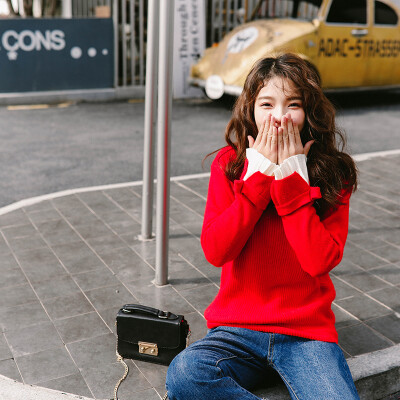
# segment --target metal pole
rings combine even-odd
[[[170,132],[171,122],[172,88],[173,34],[174,0],[167,1],[161,0],[160,5],[159,60],[159,77],[158,81],[159,85],[158,95],[159,105],[158,109],[157,150],[157,203],[156,246],[156,274],[155,281],[156,285],[164,285],[168,283],[168,254],[169,232],[169,207],[170,177],[170,151],[171,143]]]
[[[158,1],[154,0],[149,0],[148,7],[147,49],[146,70],[145,103],[144,161],[143,164],[143,180],[142,203],[142,219],[141,240],[151,239],[152,235],[153,190],[154,168],[154,141],[155,121],[157,106],[157,88],[158,44],[158,20],[159,18]]]
[[[113,3],[113,15],[114,37],[114,87],[117,88],[118,86],[118,77],[119,73],[118,68],[118,57],[119,51],[118,53],[119,39],[119,32],[118,11],[118,0],[114,0]]]
[[[143,80],[144,76],[144,45],[143,47],[144,39],[144,1],[140,0],[139,7],[139,61],[139,84],[142,85],[144,84]]]
[[[136,49],[135,51],[136,43],[136,38],[135,33],[136,21],[135,4],[135,0],[130,0],[130,8],[129,6],[130,14],[130,34],[131,64],[131,70],[130,68],[131,76],[131,86],[135,85],[136,81]]]
[[[122,75],[122,83],[124,87],[127,86],[127,41],[126,24],[127,20],[126,7],[127,5],[126,0],[121,0],[121,13],[122,41]]]
[[[72,18],[72,0],[63,0],[62,3],[62,17],[65,18]]]

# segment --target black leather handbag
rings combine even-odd
[[[121,383],[127,376],[129,369],[123,358],[139,360],[166,365],[170,364],[174,357],[187,347],[189,343],[190,331],[189,326],[183,315],[177,315],[172,313],[141,305],[135,304],[126,304],[119,310],[116,318],[117,336],[117,358],[125,367],[125,374],[116,385],[114,393],[114,400],[118,399],[117,395],[118,389]]]
[[[189,325],[182,315],[178,315],[142,305],[131,304],[127,304],[120,309],[117,315],[117,351],[122,358],[134,359],[168,365],[179,352],[186,348],[189,334]]]

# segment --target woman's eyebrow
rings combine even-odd
[[[290,96],[292,97],[288,97],[287,100],[291,101],[296,100],[302,100],[302,97],[300,96]]]
[[[302,101],[302,97],[300,96],[291,96],[286,98],[287,101],[300,100]],[[275,100],[275,97],[271,96],[262,96],[257,99],[261,100]]]

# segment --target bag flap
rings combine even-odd
[[[137,345],[139,341],[145,342],[154,343],[160,348],[164,348],[173,349],[179,347],[184,339],[181,333],[181,325],[184,320],[183,316],[169,313],[143,306],[139,306],[145,308],[129,307],[124,307],[118,312],[117,319],[117,330],[118,340]]]

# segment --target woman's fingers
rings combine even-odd
[[[278,127],[278,136],[277,140],[278,144],[278,163],[282,165],[283,161],[289,157],[288,149],[287,136],[287,132],[285,128],[284,127],[280,127],[279,129]]]
[[[267,118],[264,127],[263,133],[260,144],[263,149],[266,146],[268,138],[269,130],[272,124],[273,118],[269,113],[267,116]]]
[[[269,112],[267,115],[267,117],[266,124],[264,129],[267,134],[270,128],[272,116]]]
[[[274,117],[270,115],[269,124],[269,128],[267,132],[265,144],[265,149],[270,155],[272,147],[271,143],[273,138],[274,130],[275,119]]]
[[[278,163],[281,164],[285,159],[289,157],[289,135],[288,128],[289,122],[287,117],[286,115],[281,117],[281,127],[279,127],[278,132]]]
[[[267,132],[266,141],[266,146],[270,148],[271,141],[273,134],[273,130],[275,123],[275,118],[271,115],[269,113],[269,124]]]
[[[288,137],[289,135],[288,145],[289,157],[298,154],[297,150],[298,146],[295,128],[295,123],[290,117],[288,125]],[[300,144],[301,146],[301,142],[300,140]]]
[[[290,140],[289,133],[289,125],[292,125],[288,123],[292,122],[288,119],[289,118],[285,116],[283,117],[282,118],[282,123],[283,133],[282,131],[283,139],[283,143],[285,148],[288,149],[289,147]]]
[[[271,132],[269,140],[268,145],[270,156],[270,161],[276,163],[277,165],[278,161],[278,129],[271,123],[270,130]]]
[[[271,144],[276,145],[277,145],[278,141],[278,128],[274,126],[270,127],[272,128],[271,133]]]
[[[283,140],[283,128],[281,127],[280,126],[277,130],[277,137],[278,155],[278,164],[281,164],[283,160],[283,153],[284,149]]]
[[[303,148],[301,138],[299,129],[297,124],[293,121],[292,122],[292,123],[294,131],[294,135],[295,139],[296,149]]]
[[[261,125],[256,138],[254,145],[254,147],[256,147],[260,144],[264,130],[266,122],[266,117],[264,117],[264,118]]]
[[[294,122],[292,119],[290,114],[288,114],[288,134],[289,144],[293,146],[296,144],[296,138],[294,126]]]
[[[304,148],[303,152],[304,150],[304,153],[306,156],[307,157],[309,151],[312,145],[315,141],[316,140],[310,140],[312,141],[308,141],[305,145]]]
[[[263,120],[258,132],[256,139],[250,136],[248,136],[249,147],[255,149],[267,158],[272,162],[277,163],[278,141],[278,129],[274,126],[276,121],[274,117],[273,117],[269,112]]]
[[[249,148],[253,148],[255,141],[253,137],[252,136],[248,136]]]

